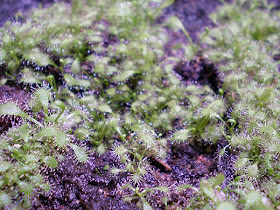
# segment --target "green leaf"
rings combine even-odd
[[[225,178],[224,174],[219,174],[214,178],[213,179],[212,187],[214,188],[219,185],[223,183],[225,179]]]
[[[260,202],[261,202],[262,197],[260,193],[257,191],[253,191],[249,192],[249,193],[245,195],[245,198],[246,204],[245,204],[247,208],[251,207],[256,204]]]
[[[30,179],[31,181],[37,185],[39,185],[43,183],[44,181],[44,177],[43,176],[38,174],[38,175],[31,176]]]
[[[51,186],[49,184],[45,183],[40,185],[41,189],[45,191],[49,191],[51,188]]]
[[[7,171],[10,167],[11,168],[12,165],[8,162],[4,161],[0,163],[0,173]]]
[[[106,146],[105,148],[104,144],[101,143],[97,148],[97,150],[96,150],[99,155],[101,155],[105,153],[106,151]]]
[[[33,122],[41,127],[42,127],[42,124],[28,115],[23,111],[15,104],[12,102],[8,102],[8,103],[0,105],[0,115],[11,115],[18,116],[22,118],[25,118]]]
[[[72,63],[71,69],[72,73],[76,74],[79,73],[80,69],[80,63],[78,59],[74,59],[76,60]]]
[[[127,46],[124,44],[120,44],[117,48],[117,49],[116,53],[119,54],[128,52],[127,51]]]
[[[187,141],[190,136],[190,133],[188,129],[184,129],[180,130],[174,133],[173,136],[173,140],[179,142]]]
[[[196,191],[197,192],[199,192],[198,189],[189,184],[183,184],[185,185],[181,185],[177,187],[178,192],[179,191],[182,191],[186,189],[192,189]]]
[[[174,16],[170,17],[167,21],[167,26],[173,29],[178,30],[178,29],[182,30],[185,35],[188,39],[191,44],[193,44],[193,42],[189,34],[186,30],[181,21],[178,17]]]
[[[58,165],[57,161],[54,157],[50,156],[46,156],[44,159],[44,163],[48,166],[52,168],[56,168]]]
[[[201,180],[200,185],[201,188],[204,193],[210,198],[215,201],[217,201],[217,199],[213,188],[212,187],[211,183],[209,183],[209,182],[205,180]]]
[[[116,89],[114,88],[108,88],[110,89],[106,89],[108,90],[106,91],[108,95],[113,96],[116,94]]]
[[[5,60],[6,54],[7,54],[5,50],[1,49],[0,52],[0,64],[4,63],[4,58]]]
[[[57,134],[57,130],[53,127],[49,126],[44,128],[39,132],[38,136],[41,137],[53,137]]]
[[[84,80],[80,79],[82,80],[78,79],[80,80],[75,80],[77,81],[77,85],[82,87],[86,89],[88,89],[89,88],[91,84],[89,80]]]
[[[271,126],[269,125],[265,125],[261,127],[260,130],[261,133],[268,134],[270,136],[276,136],[277,134],[276,130]]]
[[[235,210],[236,209],[234,205],[230,202],[223,202],[218,205],[216,210]]]
[[[99,111],[104,112],[112,113],[112,109],[110,108],[111,107],[105,104],[102,105],[101,104],[98,108]]]
[[[59,148],[63,148],[67,143],[67,137],[65,133],[63,132],[58,131],[56,134],[55,142]]]
[[[191,96],[187,96],[187,98],[193,106],[198,106],[200,102],[200,101],[199,97],[198,97],[194,95],[189,95]]]
[[[34,155],[29,154],[31,155],[26,155],[25,158],[27,164],[32,164],[36,163],[36,156]]]
[[[20,116],[24,116],[27,114],[23,112],[17,105],[12,102],[8,102],[8,103],[0,105],[0,115],[9,115]]]
[[[65,104],[61,101],[57,100],[57,102],[56,100],[54,104],[64,111],[65,109]]]
[[[135,74],[135,71],[131,70],[127,71],[125,71],[118,75],[114,77],[113,78],[114,81],[117,81],[122,82],[129,78],[130,77],[134,74]]]
[[[20,191],[26,195],[30,195],[32,193],[33,189],[32,185],[28,184],[30,183],[24,182],[19,182],[18,184],[20,188]]]
[[[42,73],[36,72],[36,73],[31,70],[27,68],[25,68],[20,72],[22,72],[22,76],[20,80],[20,82],[22,82],[28,84],[41,84],[41,81],[46,79],[45,75]]]
[[[85,140],[89,135],[89,130],[84,128],[78,128],[75,132],[75,134],[74,134],[76,138],[78,138],[80,140]]]
[[[166,0],[165,2],[164,0],[164,4],[163,2],[159,8],[159,10],[161,10],[172,5],[174,2],[174,0]]]
[[[253,178],[257,178],[259,175],[259,173],[258,164],[256,163],[254,164],[250,166],[249,165],[246,171],[248,176]]]
[[[44,88],[40,88],[34,93],[35,103],[37,103],[41,104],[44,110],[45,114],[47,114],[48,110],[49,103],[50,97],[51,96],[49,91]]]
[[[169,190],[169,188],[165,186],[158,186],[160,187],[155,187],[151,189],[154,190],[159,190],[159,191],[167,193]]]
[[[3,207],[7,205],[11,204],[11,199],[9,195],[3,192],[0,192],[0,207]]]
[[[18,160],[22,158],[23,155],[22,150],[17,150],[19,149],[10,146],[9,145],[7,149],[11,152],[13,153],[12,156],[14,158]]]
[[[65,110],[65,104],[61,101],[57,100],[57,102],[56,100],[54,104],[60,108],[61,110],[57,116],[55,120],[56,124],[58,120],[61,116]]]
[[[64,78],[68,85],[73,86],[83,86],[86,90],[90,85],[90,81],[86,80],[84,80],[76,79],[69,74],[64,74]]]
[[[0,79],[0,85],[5,85],[8,80],[7,78],[2,78],[4,79]]]
[[[70,145],[71,147],[74,151],[76,156],[79,161],[84,162],[87,160],[88,156],[83,148],[80,147],[76,145],[72,144]]]
[[[185,51],[185,57],[189,60],[190,60],[194,59],[197,54],[197,49],[192,45],[186,45],[188,46],[184,47]]]
[[[117,3],[108,10],[108,15],[109,13],[110,18],[120,18],[133,17],[132,13],[133,13],[131,4],[129,4],[122,2],[118,2],[120,3]]]
[[[5,184],[5,180],[4,182],[1,178],[0,181],[0,187],[1,187]],[[1,205],[0,204],[0,206],[1,206]]]
[[[238,168],[238,169],[244,167],[242,166],[246,166],[244,165],[250,160],[247,158],[242,158],[238,159],[239,160],[235,163],[235,167]]]
[[[30,60],[40,66],[45,66],[53,64],[53,63],[50,59],[48,55],[35,50],[33,50],[35,51],[31,53],[26,56],[27,59]]]
[[[68,85],[73,86],[77,85],[76,79],[69,74],[64,74],[64,78]]]
[[[144,197],[141,197],[141,200],[143,204],[143,210],[153,210],[153,208],[152,207]]]

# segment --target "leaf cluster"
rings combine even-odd
[[[224,78],[223,91],[227,93],[224,96],[232,109],[228,116],[237,122],[237,129],[233,130],[229,141],[232,148],[237,148],[240,153],[240,157],[236,164],[237,171],[241,176],[244,182],[243,187],[243,192],[239,190],[238,194],[245,197],[247,208],[249,204],[255,193],[256,195],[254,202],[260,201],[260,192],[267,183],[264,177],[269,176],[272,181],[275,185],[279,185],[279,128],[279,76],[277,64],[272,59],[273,54],[278,51],[279,43],[279,13],[270,11],[273,7],[265,1],[244,1],[240,0],[230,4],[226,4],[210,17],[220,26],[209,31],[209,36],[204,39],[204,44],[208,45],[204,52],[211,59],[221,63],[219,67],[222,72]],[[274,201],[278,198],[265,194],[276,206],[280,204]],[[246,179],[255,180],[251,186],[247,188]],[[247,197],[243,194],[246,188],[250,192]],[[238,184],[243,183],[240,180]]]
[[[141,207],[151,209],[148,199],[149,193],[157,190],[167,192],[168,186],[157,186],[153,188],[139,188],[151,170],[149,159],[155,159],[168,170],[171,168],[164,162],[168,152],[168,144],[201,144],[206,141],[214,144],[220,139],[226,139],[230,150],[240,152],[240,157],[236,164],[237,178],[225,190],[218,186],[224,181],[224,176],[220,175],[207,181],[203,180],[198,188],[189,185],[179,186],[178,191],[191,188],[197,195],[190,205],[197,207],[228,209],[239,207],[251,208],[260,206],[266,208],[279,205],[279,114],[279,74],[276,63],[271,60],[272,54],[279,46],[279,13],[268,14],[271,8],[266,2],[237,0],[232,4],[226,4],[211,16],[217,27],[202,33],[200,41],[204,46],[201,50],[204,55],[218,64],[224,81],[220,94],[216,94],[206,85],[202,87],[195,84],[184,86],[172,70],[179,58],[165,57],[163,46],[167,39],[162,27],[168,25],[182,30],[185,35],[190,36],[175,16],[162,26],[154,24],[162,9],[172,4],[172,0],[127,1],[117,0],[74,0],[72,6],[57,3],[47,9],[36,9],[26,22],[21,24],[8,22],[0,34],[0,66],[7,71],[0,83],[10,80],[31,85],[40,85],[29,102],[30,112],[25,112],[12,102],[0,104],[0,114],[21,117],[26,124],[11,129],[6,133],[1,135],[0,154],[0,206],[9,206],[13,201],[18,200],[25,205],[33,192],[49,189],[41,174],[41,167],[57,167],[64,154],[71,148],[79,161],[85,162],[89,152],[73,143],[73,139],[90,142],[94,152],[102,154],[109,150],[120,163],[120,167],[110,169],[112,174],[127,173],[131,183],[125,186],[131,191],[129,198],[142,200]],[[186,46],[186,55],[189,60],[200,50],[190,38],[190,44]],[[59,74],[59,80],[54,73]],[[167,202],[162,202],[168,207]]]
[[[54,168],[58,166],[58,162],[62,160],[63,154],[71,148],[75,151],[76,157],[79,161],[85,161],[87,156],[84,150],[72,142],[71,137],[63,124],[68,121],[73,120],[68,117],[65,118],[61,117],[65,109],[64,103],[53,99],[48,89],[42,87],[34,91],[33,95],[29,102],[32,112],[28,113],[20,109],[15,103],[11,102],[5,103],[0,105],[0,115],[15,116],[22,118],[23,122],[21,126],[16,126],[10,129],[5,133],[1,135],[0,148],[0,186],[1,196],[0,203],[1,207],[12,204],[26,208],[28,207],[30,199],[34,192],[38,193],[43,190],[48,190],[50,187],[41,173],[42,169],[46,167]],[[40,114],[44,116],[44,119],[39,119]]]

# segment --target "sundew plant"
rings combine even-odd
[[[208,55],[210,59],[220,63],[219,68],[223,75],[224,79],[223,89],[227,103],[231,108],[230,117],[238,123],[234,132],[232,132],[229,142],[232,148],[240,150],[239,159],[236,163],[236,167],[238,175],[232,184],[239,187],[231,189],[237,193],[245,202],[245,207],[254,207],[264,204],[265,199],[272,206],[279,206],[279,138],[279,99],[280,94],[279,89],[279,64],[272,59],[273,55],[279,53],[279,13],[272,13],[273,5],[269,5],[266,1],[254,1],[249,4],[245,1],[237,1],[232,5],[226,4],[210,17],[220,26],[210,31],[209,35],[204,41],[207,47],[204,53]]]
[[[101,155],[109,151],[118,161],[120,167],[112,167],[108,169],[113,176],[128,174],[128,181],[118,189],[124,193],[123,200],[129,202],[138,199],[137,205],[142,209],[151,209],[155,207],[149,196],[156,191],[162,193],[162,207],[168,209],[174,205],[169,191],[182,192],[188,190],[193,191],[193,198],[178,208],[257,209],[274,209],[280,207],[280,165],[279,156],[280,148],[279,111],[280,93],[278,64],[272,58],[274,54],[279,54],[280,15],[267,1],[253,1],[237,0],[232,4],[224,3],[211,17],[217,26],[201,34],[200,43],[196,45],[190,38],[188,33],[176,17],[172,17],[162,24],[156,24],[162,10],[172,4],[173,0],[73,0],[71,4],[56,3],[47,9],[35,9],[24,23],[7,22],[0,32],[0,85],[18,84],[31,94],[24,109],[12,100],[0,100],[0,115],[8,121],[18,118],[18,122],[0,136],[0,206],[8,209],[13,207],[26,208],[30,207],[33,195],[51,189],[42,172],[47,168],[56,168],[70,150],[74,151],[76,161],[86,162],[89,155],[93,153]],[[149,160],[153,159],[169,171],[173,170],[166,162],[169,144],[202,146],[205,142],[214,145],[221,139],[227,141],[228,145],[219,152],[220,157],[229,152],[237,154],[234,178],[227,186],[222,185],[225,178],[223,174],[201,181],[199,187],[181,183],[176,186],[163,185],[150,187],[143,184],[151,171]],[[217,65],[224,84],[216,94],[208,85],[183,85],[180,78],[172,71],[180,58],[165,56],[164,45],[168,40],[165,28],[173,23],[172,28],[183,30],[190,41],[187,45]],[[91,147],[84,147],[82,142],[89,142]],[[193,59],[189,55],[186,51],[186,59]],[[175,126],[175,121],[179,121],[181,126]]]

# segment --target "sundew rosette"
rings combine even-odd
[[[29,101],[30,95],[22,90],[18,90],[18,89],[7,86],[3,85],[5,86],[0,85],[0,106],[2,111],[0,113],[0,133],[1,133],[7,130],[8,128],[22,124],[22,117],[21,117],[17,114],[14,112],[28,112],[30,109],[27,103]]]

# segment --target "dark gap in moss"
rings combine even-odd
[[[203,57],[196,57],[196,59],[189,61],[183,61],[175,66],[175,72],[182,76],[182,80],[187,83],[196,82],[202,85],[208,84],[213,90],[217,94],[219,89],[222,85],[222,81],[219,75],[219,71],[216,65],[212,62]]]

